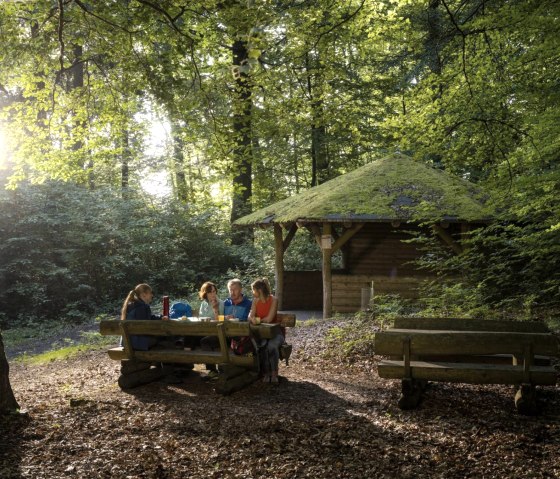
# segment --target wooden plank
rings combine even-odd
[[[524,375],[523,366],[461,363],[447,363],[412,361],[410,365],[412,378],[424,380],[476,384],[519,384],[523,382]],[[404,377],[405,371],[404,361],[384,360],[378,364],[378,373],[380,377],[390,379],[400,379]],[[539,366],[533,366],[530,371],[531,384],[556,385],[556,372],[553,367]]]
[[[277,319],[278,323],[277,324],[281,325],[283,327],[294,327],[296,323],[296,315],[292,313],[286,313],[278,312],[277,315]]]
[[[222,364],[223,360],[222,353],[218,351],[196,351],[174,350],[163,350],[135,351],[135,360],[151,362],[198,364]],[[229,363],[240,366],[251,367],[254,365],[254,357],[242,356],[238,356],[230,352],[228,359]],[[110,359],[120,360],[127,359],[126,354],[123,348],[113,348],[108,351]]]
[[[387,355],[399,354],[402,350],[402,344],[407,338],[411,338],[411,354],[422,355],[429,354],[433,355],[470,354],[476,355],[493,354],[518,354],[522,355],[526,344],[532,344],[534,354],[553,356],[558,356],[558,342],[552,334],[538,333],[459,331],[392,329],[375,334],[375,348],[376,354]]]
[[[129,329],[130,334],[156,335],[159,336],[205,336],[218,335],[216,327],[217,321],[203,322],[171,321],[132,320],[124,321]],[[227,337],[241,336],[247,336],[251,333],[259,334],[260,337],[267,339],[274,337],[278,332],[278,325],[272,324],[251,325],[247,322],[225,321],[224,324]],[[100,335],[121,335],[121,320],[106,320],[100,322]]]
[[[124,348],[120,347],[116,347],[108,350],[108,354],[110,358],[110,359],[117,360],[122,360],[129,359],[127,354],[125,353]]]
[[[216,364],[221,364],[222,356],[220,352],[190,351],[168,350],[160,351],[148,351],[136,352],[136,357],[141,360],[152,361],[160,361],[166,363],[193,363]],[[240,366],[253,367],[255,362],[254,357],[240,356],[230,353],[229,356],[229,363]]]
[[[496,320],[488,320],[464,318],[396,318],[393,327],[397,329],[445,330],[470,331],[501,331],[505,332],[510,331],[514,332],[545,333],[550,331],[544,323],[535,321],[518,321]]]

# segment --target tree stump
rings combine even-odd
[[[18,411],[20,407],[15,398],[9,379],[9,365],[5,353],[1,331],[0,334],[0,414],[6,414]]]

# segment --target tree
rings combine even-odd
[[[0,333],[0,415],[13,412],[19,410],[19,405],[17,402],[13,393],[9,379],[9,365],[5,353],[1,330]]]

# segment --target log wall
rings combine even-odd
[[[356,312],[360,310],[361,306],[361,294],[362,288],[369,288],[374,282],[374,302],[376,295],[387,294],[397,294],[404,298],[414,298],[418,296],[417,288],[421,279],[416,277],[411,277],[389,278],[385,276],[369,275],[346,275],[338,274],[333,276],[332,285],[333,307],[333,311],[341,313]]]
[[[410,262],[418,258],[420,254],[415,245],[401,242],[412,237],[405,230],[414,230],[413,226],[403,225],[396,228],[387,223],[368,223],[349,241],[345,249],[346,266],[347,273],[361,275],[372,275],[395,279],[399,278],[424,276],[427,274],[417,270]]]
[[[353,236],[343,248],[344,258],[344,270],[332,271],[332,295],[333,311],[342,313],[357,312],[361,309],[362,288],[368,288],[374,282],[374,294],[397,294],[404,298],[413,298],[418,296],[418,286],[421,281],[430,277],[429,272],[416,269],[413,261],[421,255],[414,244],[403,243],[402,240],[412,239],[408,231],[413,231],[419,227],[405,224],[396,227],[388,223],[369,223]],[[284,281],[284,299],[283,310],[322,310],[322,280],[321,271],[286,271]],[[459,230],[459,225],[450,225],[447,231],[456,234]]]

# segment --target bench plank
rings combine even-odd
[[[496,320],[488,320],[457,318],[407,318],[395,318],[393,328],[397,329],[445,330],[462,331],[480,331],[513,332],[546,333],[550,331],[544,323],[536,321],[518,321]]]
[[[448,363],[417,361],[410,361],[411,378],[420,380],[480,384],[520,384],[524,382],[524,373],[523,366],[482,364],[478,363]],[[556,381],[556,372],[554,368],[549,366],[531,366],[530,371],[530,384],[547,385],[554,385]],[[400,379],[404,377],[405,371],[404,361],[384,360],[378,364],[378,373],[380,377],[390,379]]]
[[[546,356],[558,356],[558,342],[552,334],[538,333],[459,331],[427,330],[391,329],[386,331],[378,332],[375,337],[375,346],[376,354],[385,355],[395,355],[403,352],[403,342],[409,338],[411,342],[411,355],[461,355],[512,354],[521,356],[524,352],[525,345],[531,344],[533,353]]]
[[[157,350],[145,351],[134,351],[133,354],[134,359],[147,362],[179,363],[184,364],[200,363],[211,364],[220,364],[224,363],[222,353],[218,351],[190,351],[173,349]],[[244,356],[240,356],[230,353],[228,356],[229,363],[239,366],[252,367],[255,361],[254,357]],[[122,346],[115,348],[109,349],[108,353],[110,358],[114,360],[119,360],[130,359]]]

